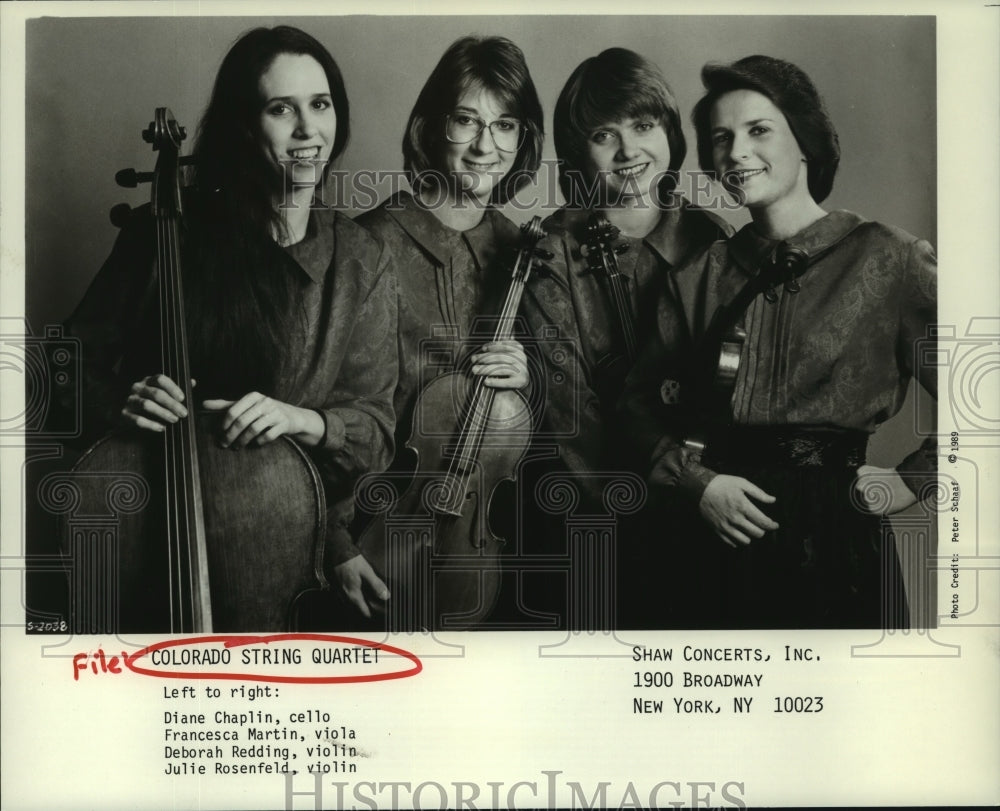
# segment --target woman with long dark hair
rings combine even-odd
[[[342,76],[334,59],[320,43],[298,28],[257,28],[240,37],[223,60],[194,147],[193,187],[186,192],[182,250],[189,353],[200,408],[220,414],[218,442],[234,449],[266,444],[287,435],[306,448],[318,466],[327,492],[326,558],[347,597],[361,610],[387,595],[385,586],[357,554],[346,528],[353,515],[353,484],[363,473],[384,468],[392,455],[392,394],[396,381],[396,303],[393,271],[380,243],[348,219],[324,205],[322,191],[331,163],[342,153],[349,137],[349,106]],[[152,272],[155,244],[149,211],[140,211],[120,234],[113,251],[68,323],[68,332],[81,340],[83,351],[83,398],[88,436],[92,437],[122,423],[139,430],[162,432],[190,415],[178,383],[158,372],[160,339]]]
[[[901,627],[909,622],[895,551],[875,510],[878,490],[886,491],[894,511],[913,504],[935,477],[935,449],[932,437],[893,470],[866,466],[867,438],[901,407],[912,376],[936,396],[935,369],[917,366],[914,348],[936,318],[936,261],[931,245],[899,229],[821,206],[830,192],[841,155],[836,130],[816,89],[806,73],[785,60],[753,55],[729,65],[707,65],[701,73],[707,91],[694,110],[700,164],[748,208],[753,221],[726,243],[717,243],[670,277],[659,304],[656,338],[630,378],[622,412],[632,428],[637,463],[647,469],[652,490],[681,506],[682,542],[673,544],[677,574],[663,571],[669,597],[679,606],[672,620],[682,627]],[[706,359],[711,360],[722,336],[713,333],[715,315],[761,274],[774,281],[727,318],[745,332],[731,397],[716,424],[703,421],[714,409],[705,400]]]
[[[444,53],[417,97],[403,137],[404,166],[412,191],[397,193],[357,220],[382,239],[391,251],[399,272],[399,382],[394,398],[397,455],[392,469],[404,476],[417,461],[406,447],[414,428],[414,408],[422,388],[436,376],[466,364],[471,374],[482,378],[488,388],[522,390],[529,386],[527,358],[519,340],[487,342],[511,277],[510,255],[504,252],[518,245],[518,227],[498,209],[534,177],[540,162],[543,138],[542,110],[521,49],[504,37],[466,37],[457,40]]]

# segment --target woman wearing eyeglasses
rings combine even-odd
[[[400,375],[393,402],[397,419],[395,472],[411,470],[416,460],[406,446],[412,432],[413,410],[420,391],[434,376],[451,371],[472,352],[470,372],[483,377],[487,386],[499,389],[524,389],[528,384],[527,360],[522,346],[517,340],[476,345],[476,317],[495,313],[510,282],[510,269],[499,262],[501,249],[518,243],[519,228],[497,209],[532,179],[539,165],[543,138],[542,109],[520,48],[501,37],[459,39],[445,52],[418,96],[403,137],[404,168],[413,191],[396,194],[356,220],[382,239],[393,254],[398,269]]]

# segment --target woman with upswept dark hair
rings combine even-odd
[[[701,74],[707,92],[694,111],[700,161],[750,213],[753,221],[727,242],[713,244],[670,277],[660,300],[655,338],[630,377],[621,412],[632,428],[633,451],[659,501],[670,500],[685,528],[684,543],[672,548],[681,577],[672,579],[673,623],[681,627],[770,628],[906,627],[908,612],[892,538],[883,536],[881,512],[901,510],[925,496],[936,475],[933,437],[892,470],[866,465],[867,440],[880,424],[900,410],[912,376],[936,396],[935,368],[916,365],[915,342],[927,337],[936,315],[936,261],[931,245],[900,230],[842,210],[826,211],[820,205],[830,192],[840,156],[837,132],[811,79],[795,65],[768,56],[750,56],[729,65],[707,65]],[[737,326],[745,331],[731,398],[715,407],[703,384],[715,369],[707,369],[721,340],[732,340]],[[774,280],[742,307],[730,307],[749,280]],[[716,316],[730,308],[726,329]],[[713,422],[704,418],[717,409],[723,413]]]
[[[386,597],[386,588],[357,554],[346,528],[353,515],[353,484],[363,473],[384,468],[392,456],[392,394],[396,381],[396,306],[393,270],[381,244],[368,233],[323,204],[322,191],[331,163],[342,153],[349,135],[349,106],[340,71],[330,53],[310,35],[293,27],[257,28],[240,37],[223,60],[194,145],[194,185],[185,192],[182,249],[188,343],[199,408],[220,414],[219,443],[235,449],[264,444],[287,435],[308,449],[323,476],[328,508],[326,559],[347,598],[366,611],[366,600]],[[82,341],[83,399],[90,438],[118,425],[162,433],[190,413],[178,383],[159,373],[159,322],[151,273],[156,246],[149,208],[139,211],[121,233],[110,256],[67,325],[69,333]]]
[[[436,376],[467,364],[472,375],[481,376],[489,388],[523,390],[529,385],[527,361],[521,342],[514,340],[489,343],[496,316],[511,278],[510,249],[519,243],[518,227],[498,209],[535,176],[540,162],[544,132],[541,106],[521,49],[504,37],[465,37],[454,42],[440,59],[417,98],[403,137],[404,166],[413,192],[400,192],[356,219],[386,243],[399,270],[399,381],[394,398],[397,452],[393,473],[404,476],[415,467],[414,453],[405,446],[413,431],[414,407],[422,388]]]
[[[625,48],[611,48],[582,62],[570,76],[560,94],[554,114],[554,139],[560,163],[559,184],[567,203],[542,224],[549,236],[542,246],[555,254],[549,273],[537,275],[529,284],[522,309],[535,335],[557,335],[569,348],[568,359],[560,353],[541,353],[547,387],[544,396],[543,433],[560,437],[559,469],[572,473],[590,508],[603,511],[603,493],[615,471],[623,469],[614,410],[637,347],[643,346],[655,324],[655,300],[666,276],[690,256],[730,232],[727,224],[715,215],[692,206],[675,188],[687,148],[677,103],[660,69],[647,58]],[[626,250],[616,255],[618,287],[595,262],[591,228],[598,217],[609,223],[617,236],[605,240],[606,246]],[[629,585],[633,568],[623,554],[619,561],[625,599],[641,597]],[[622,622],[626,622],[627,606],[620,604]],[[632,350],[625,335],[631,334]]]

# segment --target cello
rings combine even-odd
[[[495,489],[503,480],[512,480],[529,444],[532,428],[530,406],[522,392],[486,386],[483,377],[459,370],[437,376],[423,388],[415,404],[412,435],[406,445],[417,454],[418,464],[413,480],[397,502],[375,516],[359,539],[358,547],[392,593],[386,620],[389,630],[466,629],[484,621],[496,603],[500,588],[499,554],[505,542],[489,528],[488,513]],[[521,226],[521,244],[513,264],[512,276],[491,341],[511,340],[514,333],[515,318],[526,283],[533,269],[552,255],[537,246],[545,234],[538,216]]]
[[[307,593],[329,589],[323,570],[326,513],[324,493],[315,465],[290,437],[236,452],[221,448],[215,440],[221,416],[191,408],[188,416],[159,434],[129,429],[116,431],[100,440],[81,456],[63,486],[71,487],[76,516],[105,517],[114,513],[114,531],[96,533],[87,529],[87,521],[71,520],[61,533],[71,572],[71,614],[74,631],[85,633],[121,631],[174,633],[284,630],[294,626]],[[159,306],[161,370],[182,388],[185,403],[194,404],[188,353],[181,265],[182,205],[179,150],[185,134],[167,108],[159,108],[143,137],[159,153],[153,174],[125,170],[116,176],[121,186],[151,180],[157,249],[155,275]]]

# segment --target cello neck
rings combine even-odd
[[[182,212],[179,173],[179,148],[185,134],[167,108],[157,108],[153,122],[143,136],[159,154],[152,181],[152,207],[157,232],[157,271],[159,286],[162,369],[183,391],[190,416],[166,430],[167,533],[169,553],[172,632],[210,632],[212,628],[211,600],[208,573],[208,558],[198,454],[184,304],[179,225]]]

